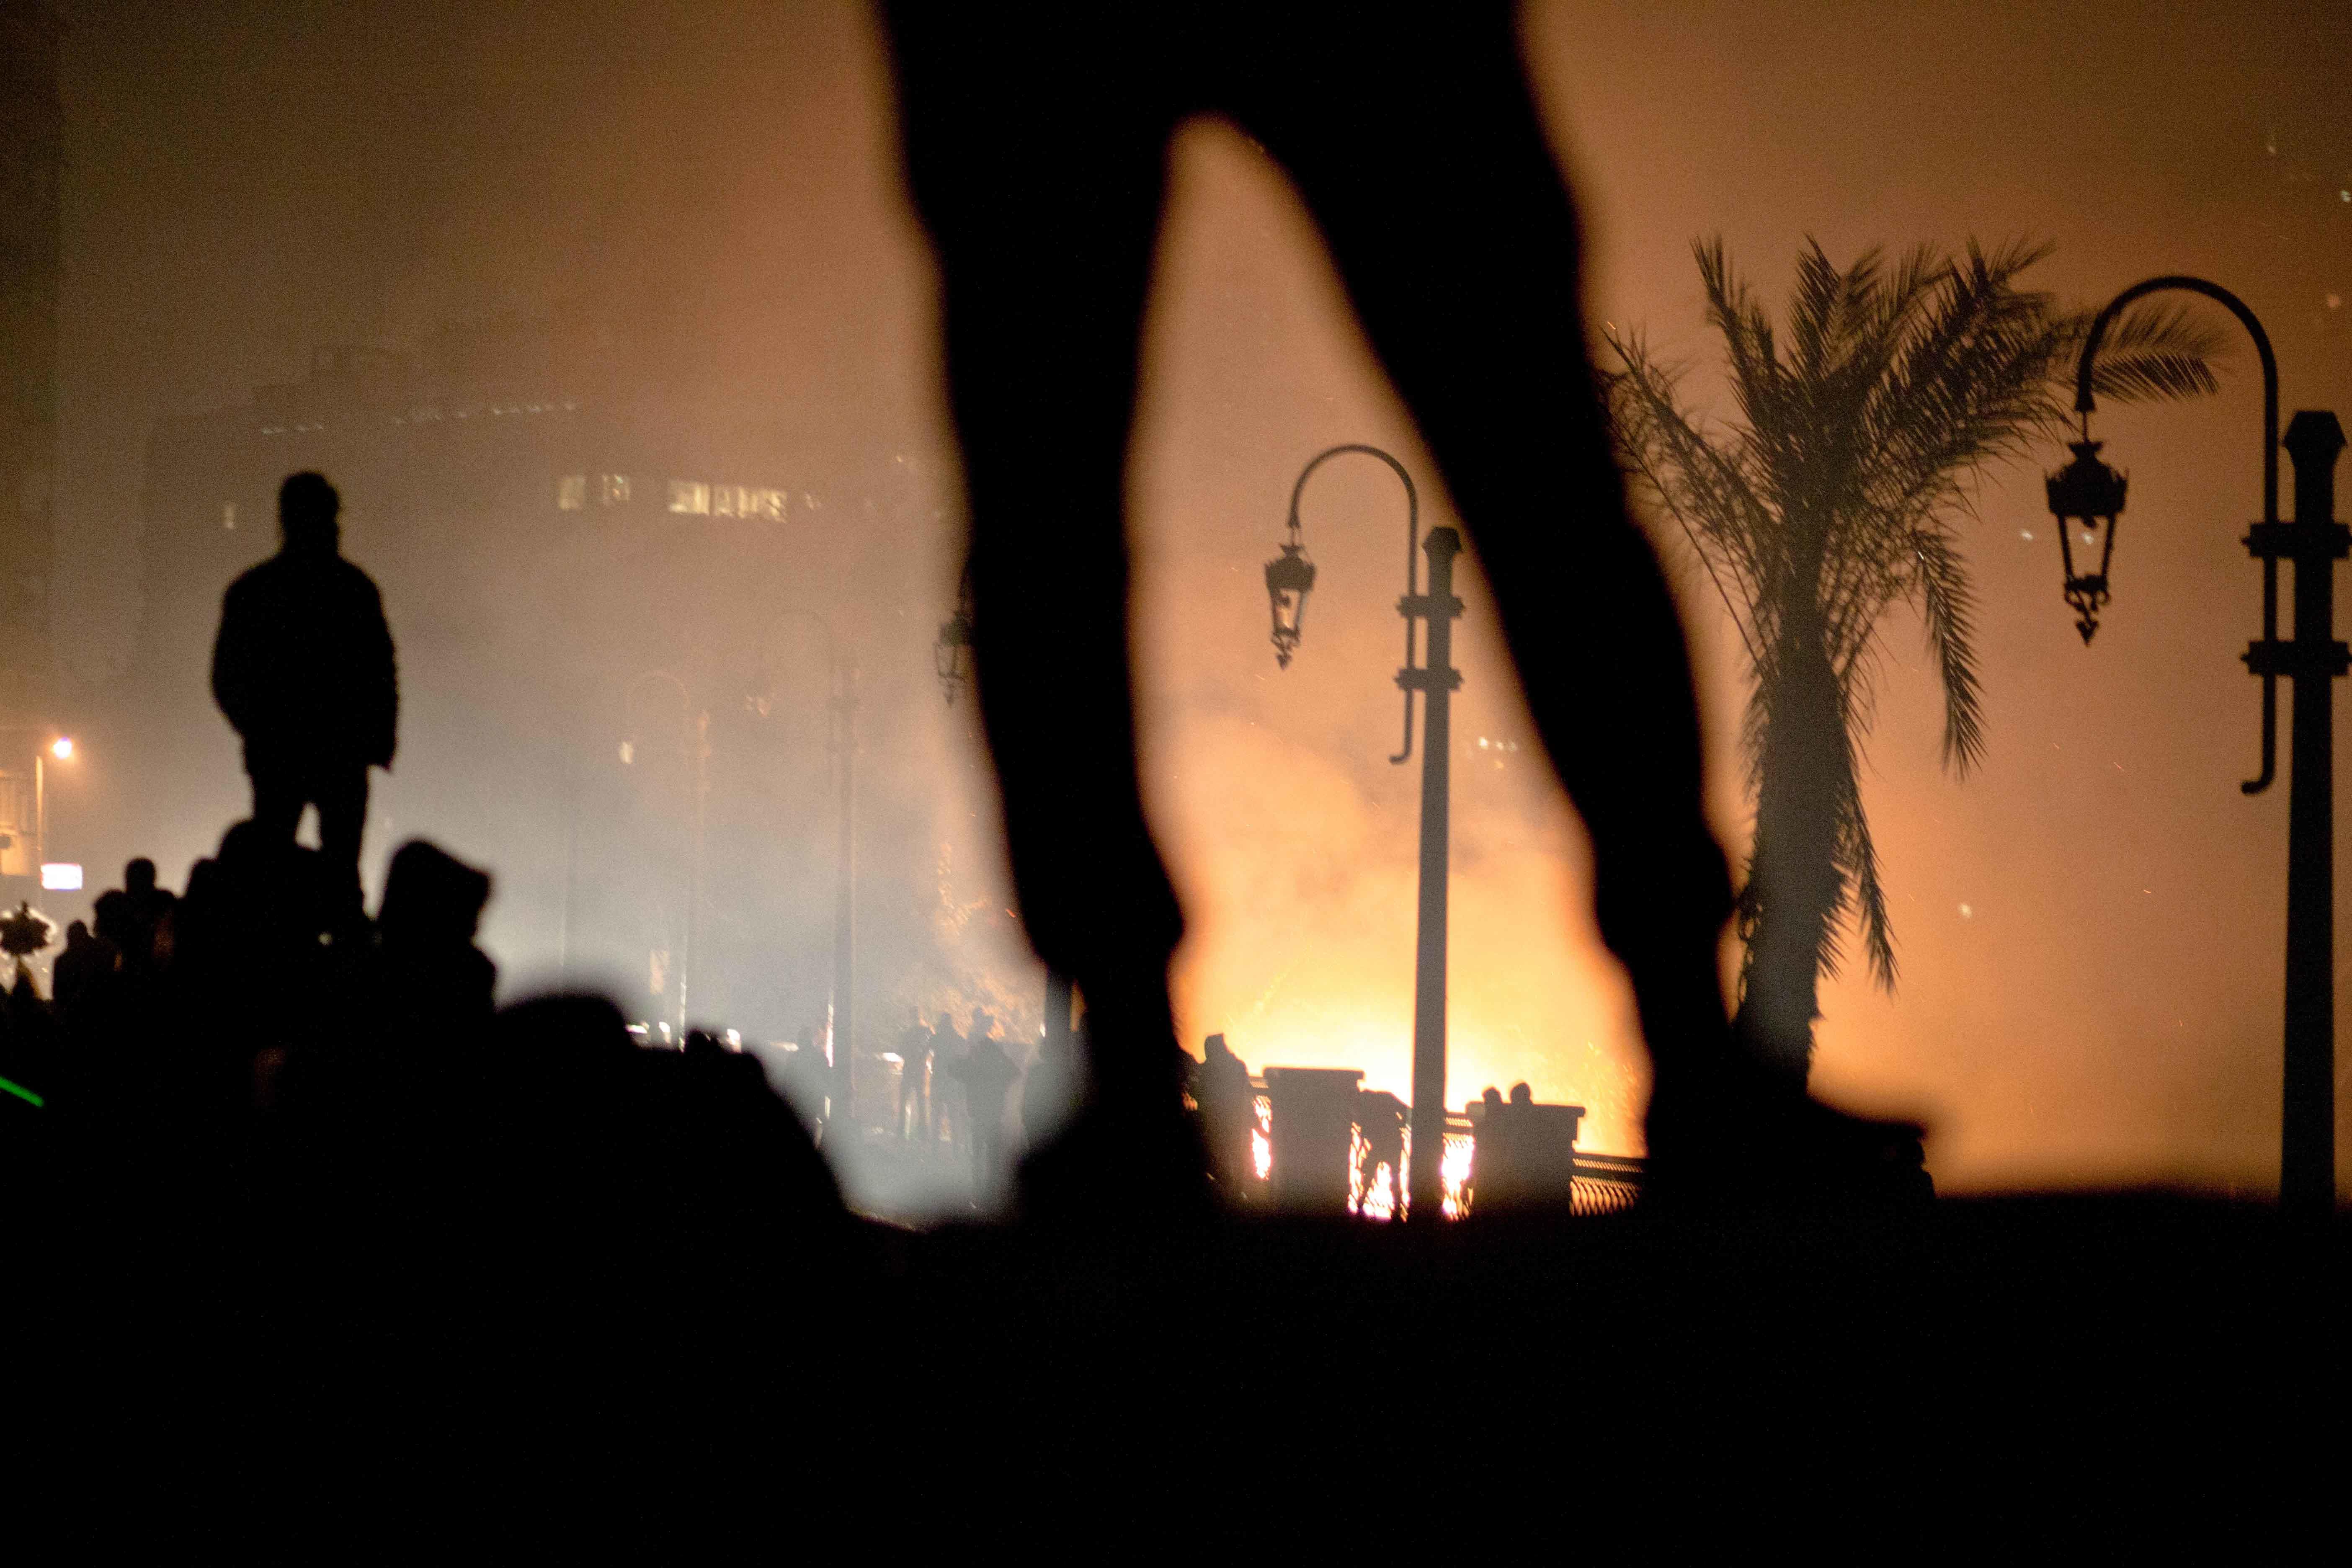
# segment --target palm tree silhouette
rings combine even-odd
[[[1605,377],[1622,462],[1684,534],[1714,580],[1744,644],[1752,679],[1742,742],[1757,827],[1738,912],[1744,954],[1737,1028],[1759,1059],[1802,1082],[1810,1069],[1820,979],[1838,974],[1848,920],[1858,929],[1874,980],[1891,992],[1896,974],[1894,938],[1857,774],[1878,689],[1878,625],[1899,600],[1919,610],[1944,701],[1943,765],[1963,777],[1985,749],[1970,584],[1958,530],[1973,516],[1975,470],[2018,455],[2071,422],[2072,365],[2092,312],[2062,309],[2016,280],[2051,247],[2013,244],[1988,254],[1972,240],[1957,258],[1923,245],[1889,265],[1875,247],[1841,271],[1812,241],[1800,256],[1784,337],[1730,265],[1719,238],[1694,245],[1711,325],[1722,334],[1737,421],[1712,430],[1678,398],[1679,369],[1660,364],[1638,333],[1604,332],[1624,368]],[[2181,397],[2212,392],[2216,341],[2176,307],[2144,310],[2116,324],[2098,368],[2097,393],[2109,398]]]

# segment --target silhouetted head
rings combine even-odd
[[[465,945],[473,942],[492,886],[489,875],[459,861],[427,841],[417,839],[404,844],[390,861],[378,915],[379,927],[387,943],[446,944]]]
[[[1530,1085],[1523,1081],[1514,1085],[1509,1095],[1509,1102],[1514,1106],[1522,1107],[1533,1105]]]
[[[1225,1037],[1221,1033],[1209,1035],[1204,1041],[1204,1058],[1211,1061],[1231,1053]]]
[[[109,890],[100,894],[92,906],[95,933],[120,947],[127,941],[131,928],[131,911],[128,896],[122,890]]]
[[[992,1016],[985,1010],[975,1010],[972,1016],[970,1032],[973,1038],[986,1038],[992,1034],[994,1026]]]
[[[618,1059],[633,1056],[635,1047],[619,1011],[606,997],[584,994],[561,994],[527,999],[504,1009],[498,1015],[497,1029],[500,1037],[511,1047],[551,1060]]]
[[[142,857],[128,861],[124,869],[124,890],[134,896],[141,896],[152,893],[155,890],[157,880],[156,868],[152,859]]]
[[[68,950],[79,948],[91,940],[89,930],[83,921],[78,919],[69,922],[66,934],[66,945]]]
[[[280,487],[278,506],[284,549],[292,553],[327,555],[335,553],[339,546],[340,495],[330,482],[320,473],[306,470],[290,475]]]
[[[1483,1107],[1489,1110],[1498,1108],[1503,1102],[1501,1092],[1495,1086],[1490,1086],[1484,1089],[1481,1099]]]

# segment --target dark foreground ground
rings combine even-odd
[[[58,1478],[25,1494],[89,1542],[152,1531],[183,1547],[578,1546],[665,1557],[740,1530],[778,1558],[854,1542],[893,1556],[1004,1550],[1135,1556],[1177,1546],[1320,1561],[1386,1552],[1427,1531],[1448,1554],[1520,1540],[1557,1555],[1605,1542],[1911,1557],[1981,1541],[2028,1552],[2212,1544],[2236,1556],[2297,1526],[2326,1561],[2342,1551],[2344,1228],[2290,1233],[2266,1210],[2164,1194],[1947,1200],[1905,1212],[1654,1214],[1407,1227],[1254,1220],[1091,1234],[1013,1226],[914,1233],[849,1222],[765,1247],[678,1214],[551,1235],[480,1224],[341,1227],[298,1205],[163,1235],[20,1226],[14,1300],[17,1437]]]
[[[1654,1205],[1600,1219],[1493,1213],[1427,1226],[1132,1215],[1087,1225],[897,1230],[853,1216],[806,1127],[751,1058],[696,1035],[679,1051],[640,1048],[609,1001],[559,995],[493,1008],[490,963],[472,943],[488,879],[421,844],[403,847],[373,918],[311,857],[238,826],[147,942],[136,924],[53,1005],[19,984],[0,1014],[0,1075],[35,1093],[0,1096],[0,1542],[60,1542],[70,1558],[916,1558],[1238,1556],[1306,1561],[1625,1552],[1671,1561],[1718,1556],[2181,1555],[2264,1561],[2296,1530],[2298,1557],[2343,1557],[2345,1220],[2290,1229],[2270,1209],[2157,1194],[1906,1201],[1864,1208]]]

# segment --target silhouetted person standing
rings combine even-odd
[[[916,1129],[929,1126],[929,1073],[932,1037],[931,1031],[921,1023],[919,1009],[910,1009],[908,1025],[900,1040],[901,1067],[898,1089],[897,1126],[900,1141],[912,1141]]]
[[[1202,1061],[1196,1074],[1194,1090],[1213,1173],[1229,1198],[1237,1198],[1255,1173],[1252,1135],[1257,1129],[1255,1093],[1246,1065],[1229,1048],[1225,1037],[1221,1032],[1206,1037]]]
[[[291,475],[279,489],[282,546],[277,554],[247,571],[227,590],[214,658],[213,686],[218,705],[243,740],[245,764],[254,789],[254,824],[268,838],[291,842],[306,804],[318,807],[321,849],[329,867],[350,874],[354,894],[372,766],[390,766],[394,753],[397,711],[395,654],[377,588],[362,569],[339,556],[339,495],[322,476],[308,471]]]
[[[969,1142],[960,1070],[967,1046],[965,1035],[943,1011],[935,1020],[932,1027],[931,1072],[932,1099],[927,1109],[932,1118],[930,1131],[935,1141],[944,1137],[961,1143]]]
[[[969,1047],[952,1069],[963,1087],[975,1191],[991,1180],[1003,1152],[1003,1122],[1007,1093],[1019,1076],[1019,1069],[992,1035],[993,1020],[985,1011],[973,1013]]]
[[[1507,1114],[1501,1091],[1490,1084],[1482,1093],[1479,1117],[1475,1121],[1466,1184],[1470,1190],[1470,1207],[1473,1214],[1509,1202],[1509,1162]]]
[[[94,935],[82,920],[75,920],[68,926],[64,949],[52,964],[52,999],[61,1015],[70,1016],[88,994],[115,970],[119,958],[111,944]]]
[[[159,885],[155,865],[150,858],[138,857],[125,864],[123,889],[133,940],[123,951],[125,965],[143,971],[159,962],[158,937],[168,942],[165,930],[177,905],[176,894]]]

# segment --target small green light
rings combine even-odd
[[[4,1077],[0,1077],[0,1089],[19,1097],[37,1108],[45,1107],[45,1100],[43,1096]]]

